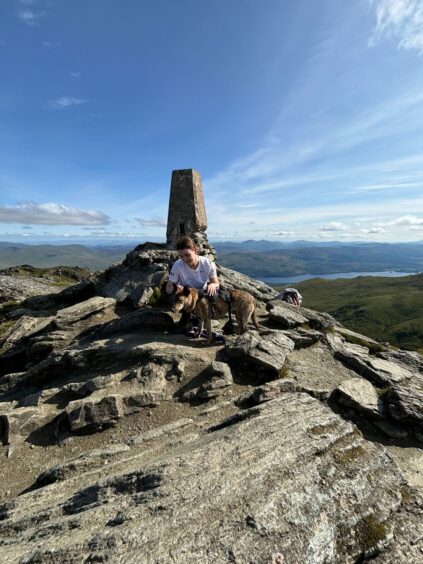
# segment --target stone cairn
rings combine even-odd
[[[215,260],[216,256],[216,251],[208,241],[206,233],[207,225],[207,221],[201,177],[199,172],[193,169],[173,170],[172,175],[167,227],[167,235],[166,248],[175,250],[177,241],[184,236],[189,236],[195,241],[198,247],[199,254]]]

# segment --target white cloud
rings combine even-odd
[[[416,49],[422,53],[423,51],[423,5],[421,0],[370,0],[371,4],[375,7],[376,23],[374,33],[370,41],[370,45],[376,44],[384,37],[395,37],[398,41],[399,48],[412,49]]]
[[[87,102],[87,100],[78,98],[70,97],[62,97],[52,100],[48,100],[47,104],[46,104],[45,108],[51,110],[58,110],[67,108],[75,105],[79,105],[83,104]]]
[[[105,225],[111,223],[111,219],[106,215],[99,211],[83,210],[54,203],[37,204],[37,203],[30,202],[19,204],[14,206],[4,205],[0,205],[0,223],[15,223],[47,225]]]
[[[348,226],[340,222],[333,221],[329,225],[320,227],[320,231],[326,232],[343,231],[347,230]]]
[[[366,229],[362,229],[361,228],[360,233],[365,234],[378,234],[385,233],[385,229],[384,229],[381,227],[371,227],[373,228]]]
[[[406,215],[408,216],[403,216],[389,222],[383,224],[383,225],[388,226],[418,226],[422,225],[423,227],[423,218],[419,218],[416,216]]]
[[[37,12],[33,10],[28,8],[29,9],[25,9],[18,12],[18,17],[26,24],[30,26],[34,26],[39,25],[39,20],[45,15],[45,11],[39,11]]]
[[[365,185],[352,188],[349,192],[358,193],[375,191],[384,190],[391,190],[407,188],[412,188],[422,186],[423,182],[399,182],[397,183],[386,183]]]
[[[269,233],[269,236],[274,237],[272,236],[283,237],[290,237],[295,235],[295,233],[291,231],[276,231]]]
[[[80,78],[82,73],[79,71],[75,71],[77,72],[69,72],[69,76],[73,77],[74,78]]]
[[[165,220],[161,218],[155,218],[147,219],[139,218],[135,218],[139,225],[143,227],[166,227],[167,224]]]

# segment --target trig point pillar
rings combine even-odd
[[[194,239],[198,246],[200,254],[214,257],[216,253],[208,242],[205,232],[207,228],[207,220],[204,199],[202,184],[200,173],[193,169],[173,170],[172,175],[167,226],[167,238],[166,247],[174,249],[178,240],[184,236],[188,236]]]

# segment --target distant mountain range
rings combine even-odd
[[[304,274],[326,274],[342,272],[376,272],[388,270],[395,270],[403,272],[416,272],[423,271],[423,242],[389,244],[385,243],[353,243],[331,242],[317,243],[306,241],[282,242],[249,240],[241,243],[227,242],[213,243],[218,253],[218,262],[222,265],[239,271],[255,278],[292,276]],[[0,268],[24,264],[40,267],[65,266],[78,266],[95,270],[102,270],[114,263],[122,261],[126,254],[135,247],[136,243],[127,243],[119,245],[98,245],[93,246],[73,244],[65,245],[48,245],[44,244],[32,245],[18,243],[0,242]]]
[[[116,262],[120,262],[125,256],[135,245],[109,246],[95,246],[91,247],[83,245],[71,244],[73,245],[31,245],[16,243],[0,242],[0,268],[26,264],[38,267],[69,266],[77,266],[94,270],[102,270]]]
[[[244,242],[238,250],[234,250],[233,243],[216,246],[220,263],[225,266],[236,270],[255,278],[292,276],[304,274],[326,274],[346,272],[375,272],[393,270],[404,272],[416,272],[423,271],[423,243],[399,243],[395,244],[379,243],[352,243],[344,244],[335,242],[330,245],[301,246],[303,242],[296,242],[296,247],[274,248],[265,248],[268,242]],[[254,243],[255,249],[251,249]]]

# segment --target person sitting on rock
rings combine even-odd
[[[206,257],[197,255],[197,248],[195,243],[190,237],[186,236],[179,240],[176,247],[179,253],[180,259],[175,262],[171,270],[166,287],[167,294],[172,294],[175,289],[175,285],[181,288],[186,287],[204,290],[207,295],[212,296],[216,296],[219,289],[219,283],[217,275],[215,263]]]
[[[276,296],[276,298],[296,306],[301,306],[302,302],[302,297],[300,293],[297,289],[293,288],[286,288],[285,290]]]
[[[194,241],[188,236],[184,236],[178,242],[176,246],[180,259],[176,261],[172,267],[166,287],[166,293],[170,295],[174,293],[177,288],[187,287],[202,290],[212,299],[217,297],[219,286],[219,281],[217,275],[216,266],[214,262],[208,258],[197,254],[197,247]],[[179,324],[183,327],[188,325],[190,314],[183,315]]]

